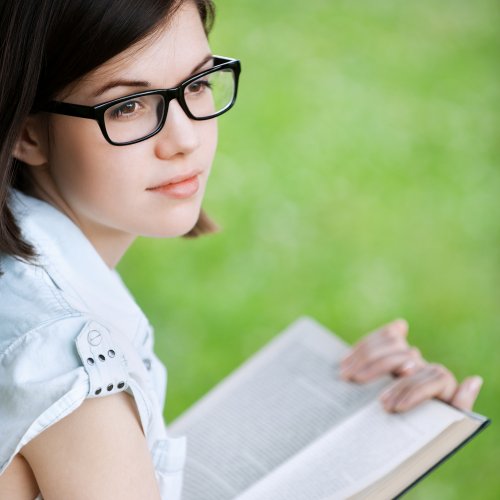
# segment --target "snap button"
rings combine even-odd
[[[113,384],[109,384],[107,387],[107,390],[110,391],[113,389]]]
[[[148,370],[152,369],[151,368],[151,360],[149,358],[145,358],[144,360],[143,358],[143,362],[145,366],[147,369]]]
[[[105,356],[101,354],[100,353],[98,357],[100,361],[105,361]]]
[[[88,357],[87,362],[89,365],[94,365],[95,362],[93,358],[89,358]]]
[[[88,341],[92,346],[96,346],[100,344],[102,339],[102,335],[99,331],[95,330],[93,330],[88,333]]]
[[[99,395],[101,393],[102,389],[100,388],[98,388],[95,392],[96,395]]]
[[[108,356],[110,357],[114,357],[115,355],[115,351],[113,350],[109,350],[108,352]]]

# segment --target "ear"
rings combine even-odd
[[[48,160],[48,139],[46,118],[41,115],[29,115],[26,120],[16,141],[13,151],[13,156],[17,159],[31,166],[40,166],[46,164]]]

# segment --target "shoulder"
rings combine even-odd
[[[15,338],[0,352],[0,443],[0,474],[24,445],[48,428],[77,409],[87,397],[110,395],[126,390],[128,378],[125,359],[119,345],[106,328],[84,315],[62,317],[45,322]]]
[[[0,475],[7,470],[16,456],[23,456],[33,471],[45,498],[77,498],[73,492],[84,492],[86,498],[159,498],[156,474],[142,418],[140,402],[134,400],[136,393],[126,392],[130,378],[120,338],[98,322],[82,315],[58,318],[44,323],[17,337],[0,355]]]
[[[128,393],[119,393],[109,397],[88,399],[72,413],[52,426],[29,443],[20,451],[32,469],[45,498],[110,498],[133,499],[138,498],[159,499],[160,497],[152,460],[133,399]]]

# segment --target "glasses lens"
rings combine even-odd
[[[121,102],[107,109],[104,116],[105,127],[109,137],[114,143],[125,143],[146,137],[157,129],[161,121],[164,112],[165,104],[163,97],[160,95],[146,95]]]
[[[187,85],[184,91],[184,99],[188,108],[194,117],[199,118],[206,118],[215,115],[228,108],[233,102],[235,91],[235,75],[232,69],[228,68],[224,68],[205,75]]]

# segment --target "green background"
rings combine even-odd
[[[460,379],[478,373],[486,380],[474,410],[493,418],[493,425],[411,492],[408,499],[500,498],[500,477],[498,470],[500,364],[499,360],[500,302],[499,101],[500,9],[498,1],[308,0],[218,0],[218,17],[211,38],[214,53],[241,58],[243,68],[238,105],[220,120],[220,146],[203,205],[224,230],[217,234],[195,240],[138,240],[120,264],[118,269],[155,328],[157,354],[168,366],[169,378],[166,418],[169,422],[301,314],[309,314],[352,343],[375,327],[399,316],[411,322],[410,341],[419,347],[428,360],[444,363]]]

